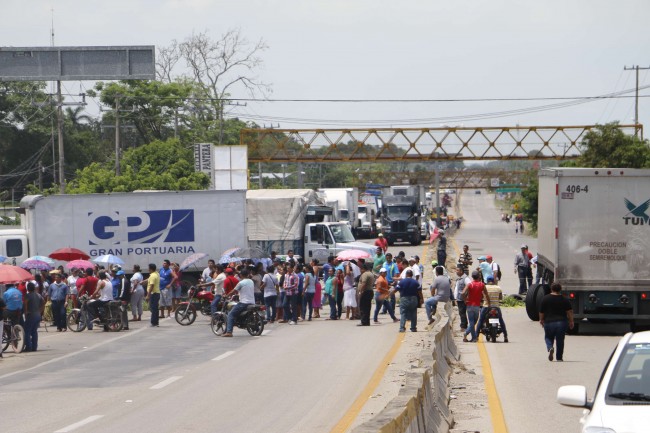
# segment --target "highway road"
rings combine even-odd
[[[236,329],[233,339],[214,337],[205,318],[200,316],[194,325],[182,328],[172,319],[163,319],[160,328],[149,328],[146,321],[132,323],[130,331],[114,334],[99,331],[76,333],[41,332],[40,352],[8,355],[0,363],[0,422],[14,432],[97,432],[136,431],[143,432],[326,432],[331,430],[347,412],[395,341],[397,326],[381,315],[382,324],[366,328],[356,327],[353,321],[332,322],[321,319],[293,326],[278,324],[268,325],[261,337],[250,337],[244,330]],[[563,432],[576,431],[581,411],[560,406],[554,401],[557,387],[566,384],[585,384],[592,393],[602,368],[620,336],[583,335],[568,337],[564,364],[547,361],[541,326],[527,319],[524,308],[510,308],[504,312],[511,343],[480,343],[487,351],[508,430],[512,433]],[[534,252],[536,241],[527,236],[514,233],[514,225],[500,222],[500,212],[494,208],[493,196],[469,191],[462,195],[462,214],[466,221],[449,248],[468,244],[473,255],[491,254],[502,267],[504,293],[516,293],[518,284],[512,264],[520,243],[527,243]],[[393,246],[390,251],[423,256],[425,247]],[[430,266],[425,263],[425,283],[431,280]]]
[[[328,321],[320,319],[291,326],[284,324],[267,325],[261,337],[250,337],[245,330],[236,329],[234,338],[227,339],[214,336],[205,317],[199,316],[193,325],[184,328],[171,319],[163,319],[159,328],[150,328],[146,321],[130,323],[131,330],[119,333],[105,333],[100,330],[62,333],[40,331],[39,352],[7,355],[0,363],[0,423],[15,432],[116,432],[279,432],[329,432],[348,411],[396,340],[398,328],[387,316],[380,316],[381,324],[368,327],[356,327],[357,321]],[[404,250],[408,255],[421,254],[424,247],[396,246],[393,251]]]
[[[584,384],[592,397],[603,367],[623,332],[611,332],[611,328],[594,328],[592,335],[567,336],[564,363],[548,362],[541,326],[527,317],[524,307],[503,309],[510,342],[506,345],[500,339],[498,343],[480,343],[487,351],[509,433],[565,432],[578,431],[578,421],[582,413],[580,409],[567,408],[554,402],[558,386],[572,384]],[[462,194],[461,201],[462,214],[467,221],[455,237],[455,242],[460,249],[464,243],[468,245],[475,261],[477,256],[490,254],[500,266],[504,277],[501,286],[505,294],[515,294],[518,290],[518,279],[514,272],[514,258],[522,243],[526,243],[535,255],[537,240],[526,235],[516,234],[513,223],[508,224],[500,220],[501,211],[495,207],[494,194],[475,194],[473,189]]]

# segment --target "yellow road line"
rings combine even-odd
[[[484,340],[481,335],[477,344],[480,358],[481,360],[486,389],[494,433],[506,433],[508,432],[499,397],[496,388],[487,351],[485,347]]]
[[[398,351],[404,339],[404,334],[397,333],[395,342],[389,351],[380,363],[366,386],[361,392],[357,398],[336,425],[332,428],[331,433],[342,433],[347,431],[356,419],[368,399],[373,393],[382,380],[387,369],[391,361]]]
[[[347,431],[356,419],[367,401],[381,382],[390,363],[399,350],[404,339],[404,334],[398,333],[395,341],[393,345],[381,362],[368,383],[344,415],[332,429],[330,433],[342,433]],[[423,248],[422,259],[422,264],[427,263],[428,255],[430,244],[426,244]]]
[[[487,351],[485,347],[483,336],[479,336],[479,343],[477,343],[480,358],[484,377],[486,391],[488,398],[488,404],[490,411],[494,433],[506,433],[508,432],[503,411],[496,388]],[[450,239],[457,256],[460,254],[460,250],[454,239]]]

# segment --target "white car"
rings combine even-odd
[[[628,333],[621,339],[606,365],[600,380],[593,400],[587,400],[586,387],[577,385],[563,386],[558,389],[557,396],[557,401],[564,405],[585,408],[584,414],[580,421],[583,433],[638,433],[650,431],[650,331],[634,333]]]

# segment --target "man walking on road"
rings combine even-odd
[[[459,263],[456,268],[456,273],[457,277],[455,289],[455,298],[457,303],[459,316],[460,316],[460,326],[462,333],[466,330],[468,325],[465,300],[462,298],[462,294],[466,286],[471,283],[471,280],[464,271],[462,264]]]
[[[469,249],[468,245],[464,245],[463,248],[463,253],[461,253],[458,260],[462,267],[464,274],[469,275],[469,268],[472,264],[473,262],[471,253],[469,253]]]
[[[418,294],[420,287],[419,283],[413,278],[413,272],[410,268],[406,270],[405,278],[400,280],[395,289],[395,290],[400,292],[400,327],[399,332],[405,332],[406,319],[410,319],[412,332],[417,332],[417,314]]]
[[[468,343],[467,335],[471,334],[471,342],[478,342],[478,337],[476,327],[480,313],[480,304],[483,297],[488,300],[487,304],[489,307],[489,295],[484,284],[481,280],[480,273],[477,271],[472,271],[472,282],[466,286],[462,294],[462,298],[465,300],[469,324],[464,334],[463,341]]]
[[[439,235],[437,251],[437,260],[439,265],[445,267],[447,254],[446,251],[447,244],[447,240],[445,236],[445,230],[439,230]]]
[[[553,283],[550,288],[552,292],[542,298],[539,315],[539,322],[543,326],[545,334],[545,339],[548,355],[548,360],[552,362],[555,350],[554,345],[555,342],[557,348],[556,361],[563,361],[564,343],[565,335],[568,329],[574,329],[574,322],[573,311],[570,302],[561,295],[562,288],[559,283]]]
[[[530,272],[530,262],[529,257],[527,253],[527,245],[523,244],[521,246],[521,252],[516,255],[514,262],[515,270],[515,274],[517,274],[519,279],[519,296],[524,294],[528,291],[527,279]]]
[[[359,306],[361,323],[356,326],[370,326],[371,302],[372,304],[374,281],[375,279],[372,270],[372,266],[369,262],[364,265],[365,271],[360,277],[358,285],[358,293],[360,297]]]
[[[160,279],[159,275],[156,271],[156,265],[152,263],[148,267],[150,274],[146,281],[147,287],[147,299],[149,302],[149,307],[151,314],[151,327],[159,327],[159,311],[160,291]]]

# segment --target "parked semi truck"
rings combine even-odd
[[[353,234],[357,235],[357,230],[360,225],[358,217],[358,212],[359,194],[357,188],[321,188],[317,191],[324,194],[328,202],[333,201],[338,203],[338,212],[334,213],[335,219],[339,222],[346,222],[349,226]]]
[[[421,218],[419,206],[416,196],[400,195],[395,196],[385,196],[382,198],[381,229],[383,234],[389,245],[393,245],[398,242],[408,242],[414,245],[420,245],[422,240],[421,225]]]
[[[345,249],[359,249],[374,254],[374,247],[368,244],[357,243],[347,223],[334,221],[332,209],[311,189],[284,189],[282,190],[248,190],[247,195],[247,205],[248,215],[247,224],[248,242],[251,247],[259,247],[268,253],[275,251],[280,254],[285,254],[290,250],[309,261],[313,257],[323,262],[330,255],[336,255]]]
[[[539,171],[538,238],[538,256],[536,273],[540,282],[531,287],[526,296],[526,310],[531,320],[538,320],[541,298],[549,292],[551,282],[562,283],[563,292],[571,303],[576,321],[576,332],[581,321],[585,319],[592,322],[625,321],[635,328],[650,324],[650,182],[650,170],[611,168],[550,168]]]
[[[246,212],[245,191],[154,191],[150,192],[43,196],[39,195],[25,196],[20,203],[22,228],[0,231],[0,252],[18,265],[32,255],[48,255],[56,249],[64,247],[76,247],[93,257],[106,254],[113,254],[125,261],[124,269],[130,271],[136,263],[146,272],[149,262],[160,266],[164,259],[180,263],[188,256],[195,253],[206,253],[212,258],[218,258],[223,251],[229,248],[246,246],[245,224]],[[195,282],[193,270],[203,270],[207,265],[207,257],[184,272],[184,279],[190,283]]]

